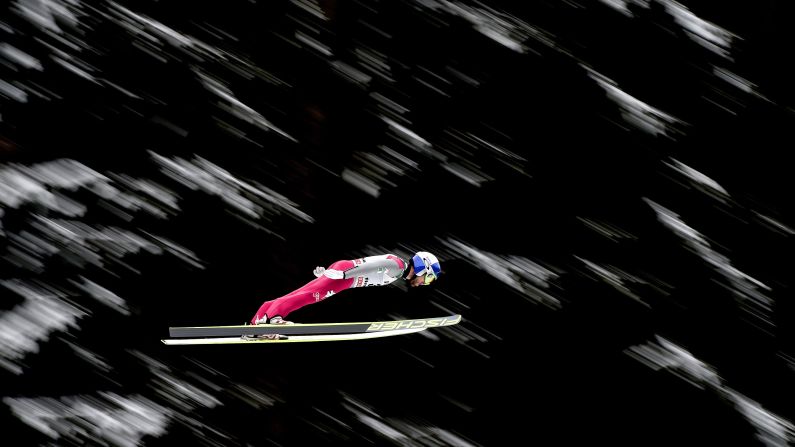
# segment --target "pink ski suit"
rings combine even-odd
[[[307,305],[321,301],[333,295],[349,288],[387,285],[404,276],[408,269],[408,263],[399,257],[389,254],[349,260],[341,260],[330,265],[322,275],[298,289],[279,298],[264,302],[251,320],[251,324],[256,324],[266,316],[270,318],[277,316],[284,318],[293,311]]]

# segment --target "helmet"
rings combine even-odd
[[[438,277],[441,272],[440,264],[437,258],[432,253],[421,251],[415,254],[412,258],[412,262],[414,269],[415,276],[424,276],[425,278],[424,284],[427,285],[434,281]]]

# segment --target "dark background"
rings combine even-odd
[[[61,255],[41,256],[43,269],[26,268],[13,257],[14,235],[29,230],[36,216],[65,217],[32,199],[19,206],[3,200],[3,280],[38,281],[60,290],[87,314],[76,327],[54,331],[18,361],[20,372],[2,370],[3,426],[16,445],[62,444],[193,445],[587,445],[784,445],[792,440],[793,392],[791,271],[793,214],[789,151],[792,144],[792,4],[774,1],[740,5],[686,3],[692,14],[737,35],[721,56],[675,19],[676,4],[659,1],[630,3],[625,14],[603,2],[541,2],[321,1],[322,21],[294,1],[148,2],[31,4],[20,2],[4,7],[2,41],[38,60],[40,68],[26,68],[5,55],[0,79],[27,92],[26,101],[15,100],[6,88],[1,96],[0,161],[13,172],[58,159],[73,159],[97,172],[151,180],[177,194],[179,207],[163,219],[139,209],[122,218],[88,187],[60,192],[87,207],[85,214],[70,220],[164,237],[192,252],[201,268],[171,254],[130,253],[99,266],[77,266]],[[390,287],[354,290],[292,313],[290,319],[301,322],[371,321],[463,314],[459,327],[381,340],[306,344],[167,347],[160,343],[169,326],[242,324],[261,303],[305,284],[315,266],[389,251],[405,257],[422,248],[438,254],[445,274],[433,288]],[[301,219],[276,207],[248,217],[217,194],[189,187],[166,175],[152,153],[174,160],[207,160],[241,181],[280,193],[313,219]],[[772,308],[762,313],[738,283],[663,223],[646,200],[662,205],[699,233],[733,267],[766,285]],[[585,67],[603,75],[628,94],[677,119],[663,133],[651,134],[633,125]],[[681,363],[663,369],[626,354],[632,346],[657,343],[657,336],[681,348],[719,375],[717,383],[698,379]],[[531,286],[518,291],[488,267],[525,265],[515,259],[526,259],[552,274],[541,287],[556,303],[545,306]],[[128,414],[112,395],[153,403],[168,422],[156,436]],[[70,288],[69,281],[82,275],[121,296],[131,312],[127,316]],[[220,81],[236,98],[290,137],[252,124],[252,114],[235,115],[202,79]],[[782,436],[748,420],[734,392],[779,418]],[[717,182],[727,194],[717,192],[672,168],[677,160]],[[380,173],[362,161],[368,154],[391,160],[403,172]],[[380,53],[389,75],[369,70],[356,49]],[[31,299],[3,290],[6,317]],[[396,120],[429,143],[425,148],[389,126],[383,117]],[[377,198],[345,179],[352,172],[379,186]],[[716,68],[732,72],[751,83],[745,91],[715,75]],[[524,48],[520,52],[488,37],[483,28],[505,33]],[[348,78],[333,65],[342,62],[371,77],[366,83]],[[48,421],[51,435],[20,417],[27,410]],[[453,248],[456,240],[491,258],[484,263]],[[373,94],[383,95],[406,109],[397,119]],[[615,287],[584,260],[618,274],[622,287]],[[91,402],[118,426],[82,409],[74,401]],[[453,174],[458,165],[483,178],[473,183]],[[474,135],[502,149],[455,139],[460,134]],[[298,37],[309,35],[333,55],[323,55]],[[413,167],[385,156],[383,145],[413,162]],[[197,388],[217,402],[203,401],[176,384]],[[601,223],[618,230],[607,236],[585,222]],[[83,68],[92,80],[64,67],[58,59]],[[42,25],[31,17],[50,17],[55,27]],[[528,285],[527,274],[512,272],[515,281]],[[138,194],[111,178],[120,191]],[[22,409],[29,398],[40,410]],[[43,317],[21,316],[39,325]]]

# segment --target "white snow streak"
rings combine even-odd
[[[725,385],[715,370],[711,367],[698,359],[686,350],[660,337],[656,337],[656,341],[651,341],[643,345],[632,346],[624,352],[654,370],[666,369],[699,388],[711,390],[734,405],[735,409],[756,429],[757,439],[765,445],[773,447],[786,447],[795,441],[795,427],[788,421],[763,408],[760,404],[748,398]]]

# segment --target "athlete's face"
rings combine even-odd
[[[417,287],[425,285],[425,280],[424,276],[416,276],[414,273],[414,269],[412,265],[410,268],[410,272],[407,278],[411,287]]]
[[[418,287],[424,285],[424,278],[420,276],[414,276],[409,280],[411,288],[412,287]]]

